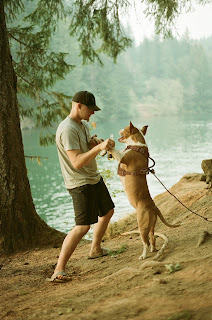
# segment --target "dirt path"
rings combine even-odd
[[[1,258],[0,267],[0,319],[33,319],[40,320],[51,319],[112,320],[131,319],[138,320],[212,320],[212,224],[188,212],[167,193],[163,193],[155,198],[156,203],[167,220],[175,223],[179,221],[183,224],[178,229],[169,229],[158,220],[156,230],[165,234],[169,239],[169,244],[160,261],[162,265],[150,267],[139,268],[148,261],[152,261],[154,254],[148,253],[148,259],[144,262],[139,261],[138,257],[142,251],[142,244],[138,234],[122,236],[120,233],[136,228],[136,217],[134,213],[114,224],[108,230],[104,242],[104,246],[117,252],[116,254],[93,260],[87,259],[90,243],[85,241],[81,243],[68,264],[67,273],[72,274],[73,280],[65,284],[52,284],[44,280],[51,275],[59,253],[59,248],[53,248],[39,249],[18,254],[5,258]],[[176,196],[193,210],[207,217],[212,220],[212,191],[205,189],[206,185],[199,180],[200,175],[192,174],[182,178],[171,190]],[[208,235],[203,243],[197,248],[199,237],[203,231],[207,231]],[[158,239],[157,244],[159,248],[162,244],[162,240]],[[179,270],[170,271],[170,266]]]

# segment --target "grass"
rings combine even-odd
[[[120,249],[114,250],[109,250],[108,255],[111,256],[115,256],[122,253],[126,252],[128,248],[128,246],[129,245],[125,244],[123,245],[122,245]]]
[[[177,314],[175,314],[164,319],[165,320],[192,320],[192,313],[190,311],[186,310],[183,311]]]

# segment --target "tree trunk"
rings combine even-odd
[[[17,79],[12,64],[12,59],[10,51],[4,13],[4,1],[0,1],[0,102],[0,194],[0,253],[11,253],[31,247],[36,246],[53,243],[61,238],[61,233],[49,227],[37,214],[33,202],[29,183],[27,175],[21,131],[16,92],[16,85]]]

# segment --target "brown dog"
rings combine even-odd
[[[156,206],[149,192],[146,178],[146,174],[149,173],[148,163],[149,155],[148,148],[144,137],[146,133],[148,126],[145,126],[140,130],[133,126],[131,122],[129,126],[119,132],[121,136],[118,142],[126,143],[126,149],[121,152],[114,149],[111,152],[113,156],[119,163],[118,173],[122,182],[124,188],[129,200],[130,204],[136,209],[138,225],[143,244],[143,252],[139,259],[145,259],[147,256],[147,248],[151,245],[151,252],[157,251],[155,245],[155,235],[157,235],[166,241],[154,259],[157,259],[162,253],[168,242],[167,237],[162,234],[154,233],[155,223],[156,225],[157,215],[161,219],[164,224],[172,228],[178,227],[180,225],[171,225],[167,223],[160,211]]]

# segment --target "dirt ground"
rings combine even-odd
[[[1,258],[0,265],[0,319],[45,319],[106,320],[119,320],[123,319],[146,320],[212,320],[212,224],[204,220],[188,211],[166,192],[154,199],[167,221],[174,223],[181,222],[181,226],[176,229],[167,228],[159,219],[155,230],[166,235],[169,240],[168,246],[160,260],[160,265],[153,266],[151,261],[156,253],[148,253],[148,259],[140,262],[138,258],[142,251],[142,243],[138,234],[122,235],[122,233],[136,228],[136,214],[132,214],[109,227],[104,241],[103,246],[114,251],[108,256],[93,260],[87,259],[90,246],[90,241],[82,241],[68,263],[67,274],[72,275],[72,281],[64,284],[54,284],[47,282],[46,278],[51,276],[59,253],[60,248],[47,248],[24,252],[8,257]],[[182,202],[196,212],[212,220],[212,191],[206,188],[205,182],[200,181],[200,174],[188,174],[170,189]],[[204,230],[207,235],[203,243],[198,246],[198,242]],[[158,249],[164,243],[158,237],[157,244]]]

